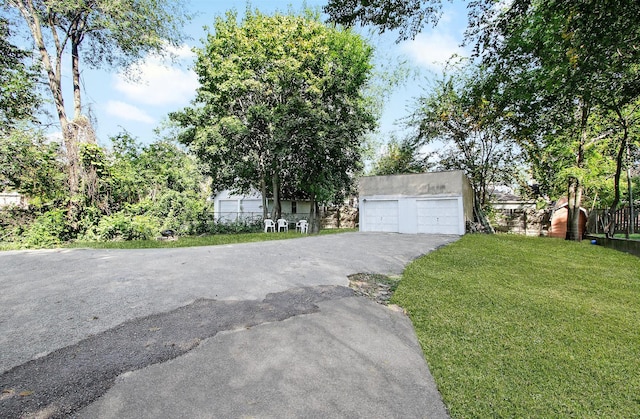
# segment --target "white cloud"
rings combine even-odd
[[[443,68],[449,58],[455,54],[462,56],[466,55],[464,50],[459,45],[461,41],[448,34],[436,33],[420,34],[413,40],[405,42],[401,46],[402,51],[407,54],[418,64],[433,70],[439,70]]]
[[[139,103],[156,106],[169,105],[179,105],[186,104],[194,95],[199,85],[195,72],[181,68],[179,64],[172,66],[167,65],[161,57],[152,55],[136,67],[135,71],[138,76],[136,81],[129,80],[121,73],[115,76],[114,88],[125,96],[128,100]],[[167,48],[168,53],[178,58],[191,61],[194,55],[186,44],[179,48]]]
[[[174,55],[176,58],[185,59],[195,59],[196,55],[186,43],[178,47],[170,46],[166,47],[166,51],[170,54]]]
[[[155,123],[155,120],[149,114],[135,106],[124,102],[111,100],[106,103],[106,112],[111,115],[125,120],[134,121],[150,124]]]

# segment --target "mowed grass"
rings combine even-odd
[[[291,230],[289,232],[247,233],[206,235],[200,236],[184,236],[180,237],[176,240],[155,240],[111,241],[75,242],[65,245],[68,248],[122,249],[161,248],[168,248],[187,247],[221,245],[265,241],[291,239],[304,237],[307,235]],[[319,234],[324,235],[356,231],[355,229],[322,229]]]
[[[408,266],[392,301],[406,309],[414,325],[426,359],[447,407],[454,418],[523,417],[592,417],[623,418],[640,417],[640,258],[589,244],[542,238],[531,238],[509,235],[467,235],[460,240],[420,259]]]

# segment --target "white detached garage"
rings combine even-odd
[[[359,184],[359,199],[360,231],[379,232],[394,232],[412,234],[420,233],[433,234],[452,234],[461,235],[465,233],[466,221],[473,221],[473,190],[468,180],[462,171],[441,172],[401,175],[361,177]]]

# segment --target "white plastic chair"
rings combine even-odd
[[[265,219],[264,222],[265,227],[264,230],[265,234],[270,228],[272,232],[276,232],[275,231],[276,226],[273,220],[269,219]]]
[[[308,224],[307,220],[299,220],[296,224],[296,231],[300,231],[300,233],[308,233]]]
[[[277,220],[277,231],[280,232],[282,228],[285,232],[288,232],[288,221],[285,219],[282,218]]]

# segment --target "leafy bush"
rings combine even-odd
[[[36,218],[26,229],[22,235],[22,246],[29,248],[46,248],[59,246],[65,241],[69,239],[69,230],[66,224],[65,213],[62,209],[54,209],[46,212]]]
[[[157,219],[153,217],[145,215],[137,215],[131,216],[123,211],[109,216],[102,217],[97,227],[97,234],[99,239],[104,240],[142,240],[149,239],[157,235],[160,229],[160,225]]]
[[[34,211],[11,205],[0,210],[0,241],[7,242],[19,242],[26,227],[31,224],[38,214],[34,213]]]
[[[174,190],[167,190],[159,197],[152,207],[151,212],[157,217],[163,219],[162,229],[170,229],[182,234],[198,234],[206,232],[206,213],[207,205],[204,199],[194,192],[190,191],[179,192]]]
[[[97,229],[102,215],[99,209],[95,207],[88,206],[83,208],[83,211],[80,215],[78,225],[78,232],[77,239],[83,241],[96,241],[99,239]]]
[[[233,222],[228,222],[210,223],[208,229],[208,233],[213,234],[225,234],[248,233],[254,233],[261,232],[263,228],[262,220],[257,219],[255,220],[240,220]]]

